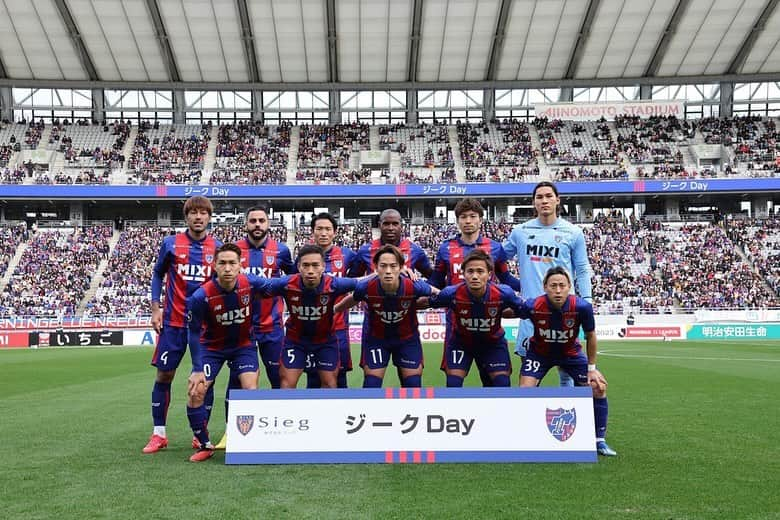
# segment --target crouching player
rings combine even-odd
[[[493,387],[510,387],[511,364],[504,330],[501,325],[502,311],[509,308],[517,312],[523,303],[508,286],[491,282],[494,267],[491,257],[482,249],[474,249],[464,257],[462,264],[463,282],[444,288],[438,295],[430,297],[430,306],[450,308],[453,317],[452,340],[445,345],[441,369],[446,372],[446,387],[462,387],[473,360],[481,372],[486,373]]]
[[[545,294],[526,301],[518,317],[530,319],[533,325],[533,336],[529,342],[527,354],[524,358],[521,372],[520,387],[536,387],[551,368],[557,366],[567,372],[574,380],[576,386],[591,386],[593,390],[597,453],[606,456],[617,456],[616,452],[605,443],[608,414],[608,406],[606,392],[607,382],[602,374],[596,368],[597,342],[593,309],[590,303],[579,297],[570,294],[571,280],[567,271],[559,266],[548,269],[542,281]],[[578,337],[580,326],[585,332],[587,358],[583,352]]]
[[[287,319],[285,340],[281,355],[280,368],[281,388],[295,388],[305,367],[307,358],[312,355],[323,388],[336,388],[340,359],[337,339],[334,328],[334,308],[337,297],[352,291],[357,283],[356,279],[336,277],[325,273],[325,261],[323,249],[317,245],[309,244],[300,249],[297,264],[298,274],[291,275],[269,280],[269,294],[284,296],[289,314]]]
[[[225,362],[230,364],[233,373],[237,374],[243,389],[256,389],[259,369],[258,355],[253,343],[251,333],[252,321],[251,304],[254,294],[264,294],[268,288],[268,280],[241,273],[241,250],[234,244],[225,244],[217,249],[215,259],[216,278],[206,282],[187,299],[189,339],[193,367],[188,382],[187,416],[196,439],[198,451],[189,458],[193,462],[200,462],[212,457],[214,448],[210,441],[207,426],[208,418],[204,402],[206,391],[213,384]]]
[[[421,297],[426,297],[439,291],[422,281],[412,281],[409,277],[399,275],[405,263],[400,248],[387,243],[378,249],[372,259],[375,275],[359,281],[353,293],[337,304],[335,311],[340,312],[360,301],[367,302],[363,326],[361,354],[361,366],[364,371],[364,388],[380,388],[391,356],[399,372],[399,377],[402,387],[421,387],[421,378],[423,367],[423,353],[418,328],[416,300]]]

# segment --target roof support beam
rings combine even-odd
[[[753,48],[756,41],[764,30],[768,21],[778,4],[778,0],[768,0],[762,12],[752,27],[730,64],[727,70],[726,74],[737,74],[744,64],[747,57]]]
[[[1,57],[0,58],[0,78],[4,79],[8,77],[7,74],[7,72]]]
[[[251,82],[261,82],[258,63],[255,48],[254,39],[251,21],[248,13],[247,0],[236,0],[241,32],[241,37],[243,45],[248,74]]]
[[[83,67],[88,76],[91,81],[99,81],[99,77],[96,70],[94,63],[85,45],[78,28],[66,3],[65,0],[54,0],[54,3],[58,10],[61,18],[76,49]]]
[[[644,73],[644,77],[651,77],[656,75],[661,62],[665,55],[672,38],[676,32],[677,27],[685,12],[690,4],[690,0],[678,0],[676,7],[670,19],[656,48],[652,58]]]
[[[156,37],[160,46],[160,49],[169,75],[169,79],[173,82],[181,82],[181,77],[178,68],[161,14],[156,0],[146,0],[146,4],[153,22]]]
[[[581,26],[577,38],[576,42],[569,59],[565,79],[573,79],[581,60],[585,45],[589,36],[595,16],[600,6],[601,0],[590,0]]]
[[[328,53],[328,77],[329,82],[334,83],[339,81],[338,53],[337,44],[336,7],[335,0],[326,0],[327,37]]]
[[[414,0],[413,9],[408,61],[407,82],[417,82],[417,77],[420,49],[421,29],[424,0]]]
[[[506,32],[506,28],[513,0],[502,0],[501,4],[495,32],[492,41],[490,56],[487,69],[486,80],[490,81],[496,79],[496,70],[501,58],[504,46]]]

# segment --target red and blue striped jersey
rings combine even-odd
[[[595,322],[593,308],[589,302],[575,295],[569,295],[561,310],[555,309],[551,304],[546,294],[525,301],[517,316],[532,321],[534,329],[534,336],[530,339],[529,348],[536,353],[554,358],[567,357],[577,357],[581,351],[582,347],[578,339],[580,326],[586,333],[595,330]]]
[[[222,245],[220,241],[209,235],[200,240],[194,240],[187,231],[164,237],[157,259],[153,268],[151,287],[151,301],[161,302],[163,278],[165,278],[165,294],[163,310],[163,323],[168,326],[186,327],[185,319],[186,299],[190,296],[204,283],[212,278],[214,260],[216,249]]]
[[[410,269],[415,269],[425,276],[429,276],[432,271],[430,260],[425,252],[420,246],[415,243],[411,242],[408,238],[404,238],[396,245],[401,251],[405,260],[405,266]],[[375,239],[359,248],[353,268],[350,272],[350,276],[361,276],[374,270],[373,263],[373,258],[377,251],[385,244],[381,242],[381,239]]]
[[[299,343],[319,344],[331,341],[334,335],[334,307],[337,297],[354,290],[357,280],[349,278],[339,278],[329,274],[324,274],[318,287],[311,289],[304,287],[302,277],[299,273],[270,280],[269,293],[282,296],[286,302],[289,315],[286,322],[286,339]]]
[[[290,274],[294,271],[291,255],[289,249],[284,243],[280,243],[268,236],[262,245],[256,247],[246,238],[239,240],[236,244],[241,250],[241,265],[243,273],[268,278],[279,278],[283,273]],[[258,334],[269,333],[281,328],[284,309],[283,299],[279,297],[269,298],[256,297],[253,301],[254,331]]]
[[[324,252],[325,266],[325,272],[331,274],[336,277],[346,277],[348,272],[352,267],[356,258],[356,253],[349,248],[334,245]],[[345,330],[349,328],[348,315],[349,311],[347,310],[335,314],[334,318],[335,320],[334,330]],[[294,272],[297,272],[297,265],[298,259],[295,260]],[[345,295],[337,298],[337,303],[345,297]]]
[[[382,340],[405,340],[419,336],[416,302],[418,297],[431,296],[431,286],[422,281],[414,282],[406,276],[401,276],[398,290],[396,294],[387,294],[382,287],[378,277],[372,277],[358,281],[353,294],[355,301],[367,301],[367,308],[363,325],[363,335]]]
[[[494,262],[494,275],[499,282],[511,286],[516,292],[521,290],[520,281],[509,273],[506,253],[499,242],[480,235],[474,243],[470,244],[464,243],[460,234],[455,237],[442,243],[438,250],[434,265],[434,270],[428,281],[432,285],[439,288],[443,288],[447,285],[454,285],[463,281],[462,274],[462,262],[466,255],[475,249],[480,249],[488,254]]]
[[[228,292],[219,285],[216,279],[212,279],[201,286],[187,299],[189,342],[194,367],[202,366],[202,361],[198,362],[204,348],[211,351],[235,348],[254,348],[252,341],[252,298],[268,291],[268,281],[263,278],[241,274],[237,278],[235,287]]]
[[[493,345],[504,339],[505,332],[501,324],[502,312],[505,308],[511,308],[518,313],[523,303],[509,286],[488,282],[485,293],[482,297],[475,297],[469,290],[465,283],[445,287],[439,294],[431,297],[430,302],[431,307],[446,307],[452,312],[453,318],[452,324],[455,343],[461,347],[477,349],[487,344]]]

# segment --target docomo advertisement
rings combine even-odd
[[[240,390],[231,392],[228,422],[226,464],[344,463],[516,462],[596,462],[592,395],[590,387],[570,388],[540,388],[503,388],[341,389],[297,391],[293,390]]]
[[[535,117],[545,117],[549,119],[554,119],[584,121],[591,121],[603,118],[612,120],[619,116],[638,116],[642,118],[648,118],[654,116],[675,116],[679,118],[684,118],[684,103],[675,101],[635,101],[637,102],[597,103],[575,103],[541,104],[535,105]]]

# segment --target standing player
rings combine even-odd
[[[397,247],[387,244],[378,249],[373,259],[374,270],[377,275],[359,281],[353,293],[336,306],[336,310],[346,309],[359,301],[367,302],[363,326],[361,357],[361,366],[364,371],[364,388],[381,388],[386,369],[391,356],[398,370],[402,387],[420,387],[423,364],[423,352],[418,329],[416,300],[420,297],[425,297],[439,291],[422,281],[412,281],[409,277],[399,275],[405,259]]]
[[[214,209],[211,202],[204,196],[193,196],[185,202],[183,210],[187,230],[164,238],[153,271],[151,285],[152,326],[159,335],[151,364],[157,368],[152,394],[152,413],[154,428],[151,438],[143,449],[143,453],[154,453],[168,446],[166,423],[171,394],[171,384],[187,346],[187,332],[185,320],[186,299],[202,284],[211,278],[213,261],[216,250],[221,244],[206,232]],[[165,309],[161,308],[162,285],[165,277]]]
[[[528,344],[528,348],[521,370],[520,387],[536,387],[549,369],[556,365],[567,372],[574,380],[577,386],[589,386],[593,388],[597,452],[608,457],[618,454],[605,443],[608,415],[608,406],[606,392],[607,381],[596,367],[597,345],[594,316],[592,305],[583,299],[571,294],[571,283],[568,272],[560,265],[547,270],[543,280],[545,294],[526,301],[518,315],[532,322],[534,333]],[[585,334],[587,357],[583,353],[578,337],[581,326]]]
[[[588,259],[584,235],[579,227],[558,216],[560,205],[560,197],[554,184],[548,181],[542,181],[534,187],[532,198],[537,218],[516,226],[512,231],[503,246],[509,258],[517,257],[523,298],[533,298],[544,293],[542,281],[549,268],[556,266],[561,266],[574,275],[578,294],[587,301],[592,301],[591,267]],[[533,336],[533,325],[528,321],[522,321],[520,327],[515,352],[521,356],[525,355],[529,339]],[[573,382],[563,370],[559,370],[561,382],[561,386],[573,386]]]
[[[315,363],[323,388],[337,388],[337,373],[339,366],[339,353],[334,330],[334,305],[338,297],[351,291],[356,287],[357,280],[324,274],[325,267],[324,254],[320,247],[311,243],[302,247],[299,253],[297,265],[299,273],[270,280],[270,294],[279,295],[284,297],[289,313],[286,323],[286,332],[280,365],[281,388],[295,388],[304,369],[308,355],[313,354]]]
[[[213,455],[214,446],[210,442],[207,428],[208,414],[205,405],[205,391],[212,387],[224,363],[228,363],[243,389],[257,389],[259,364],[258,353],[252,341],[252,298],[264,293],[267,289],[268,280],[241,273],[241,250],[234,244],[226,244],[217,249],[215,259],[216,278],[206,282],[187,299],[189,342],[193,366],[189,381],[187,412],[191,428],[198,442],[198,451],[189,458],[194,462],[204,461]]]
[[[325,272],[337,277],[344,277],[352,266],[356,257],[355,252],[346,247],[335,245],[334,241],[338,227],[335,217],[328,213],[320,213],[312,218],[311,225],[313,243],[321,247],[324,253]],[[337,378],[337,387],[342,388],[347,388],[347,372],[352,370],[352,360],[350,348],[349,333],[348,310],[335,313],[334,329],[340,357],[340,367]],[[316,367],[307,367],[307,388],[320,388],[321,384]],[[339,296],[337,303],[343,298]]]
[[[357,253],[357,258],[350,273],[351,276],[360,276],[371,270],[374,256],[381,246],[388,244],[394,245],[400,249],[403,255],[405,268],[409,270],[417,270],[425,277],[429,277],[433,271],[428,256],[420,246],[412,242],[407,238],[402,238],[403,225],[400,213],[394,209],[386,209],[379,216],[380,237],[360,247]]]
[[[461,266],[463,260],[467,254],[475,249],[479,249],[486,252],[492,259],[494,267],[494,274],[499,282],[510,286],[517,292],[521,291],[520,281],[509,273],[506,254],[500,243],[485,237],[481,233],[481,227],[483,222],[484,208],[476,198],[462,198],[456,205],[454,211],[460,233],[454,237],[444,242],[439,248],[435,260],[433,273],[429,278],[429,283],[435,287],[442,288],[448,285],[455,285],[463,281]],[[449,309],[446,314],[446,325],[445,344],[452,340],[452,330],[454,317]],[[480,370],[480,377],[484,386],[490,386],[490,377]]]
[[[489,281],[493,276],[493,263],[488,253],[480,249],[474,249],[462,261],[462,276],[464,281],[456,285],[446,287],[437,295],[430,298],[430,306],[450,308],[454,317],[451,341],[445,345],[441,369],[446,372],[447,387],[462,387],[473,360],[479,369],[488,375],[491,386],[504,387],[510,386],[511,363],[504,331],[501,325],[502,311],[507,308],[517,311],[523,303],[510,287]]]
[[[246,237],[235,243],[241,250],[241,265],[243,273],[268,278],[279,278],[283,272],[288,274],[295,271],[288,246],[273,239],[269,234],[270,222],[266,206],[257,205],[248,209],[245,214],[245,225]],[[284,339],[282,318],[284,311],[284,303],[281,297],[267,298],[254,297],[253,302],[253,335],[271,387],[276,389],[280,388],[279,371],[279,360]],[[226,410],[230,390],[242,388],[232,370],[225,398]],[[209,411],[213,402],[213,386],[206,397],[206,406]],[[227,436],[223,435],[215,449],[225,449]]]

